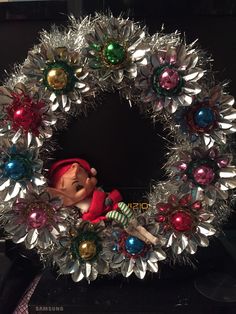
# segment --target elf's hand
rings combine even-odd
[[[113,200],[111,198],[107,197],[106,196],[105,202],[105,206],[112,206],[113,204]]]

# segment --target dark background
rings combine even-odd
[[[42,1],[19,3],[0,3],[0,81],[6,78],[5,70],[10,73],[15,63],[23,63],[29,49],[37,42],[38,32],[43,28],[49,30],[51,24],[66,24],[68,12],[78,16],[92,14],[96,11],[106,11],[110,9],[115,16],[121,13],[147,25],[151,34],[159,30],[164,23],[166,32],[172,32],[177,29],[185,34],[188,43],[199,37],[199,45],[211,54],[215,60],[213,69],[219,81],[230,80],[229,91],[234,95],[236,88],[236,66],[235,59],[236,37],[236,2],[232,0],[221,1],[207,0],[196,1],[178,0],[109,0],[70,0],[66,1]],[[98,109],[91,111],[86,119],[82,117],[73,121],[67,131],[59,134],[56,139],[62,148],[53,156],[57,158],[77,157],[86,158],[98,171],[100,184],[106,188],[118,187],[122,192],[126,201],[140,201],[149,189],[150,179],[160,180],[164,177],[161,168],[164,161],[168,142],[161,138],[166,136],[161,125],[154,126],[150,120],[139,114],[138,110],[129,107],[125,101],[120,99],[118,94],[104,96],[98,100]],[[127,287],[123,280],[110,283],[99,281],[90,291],[85,283],[77,289],[69,280],[56,283],[49,275],[45,274],[32,301],[34,305],[45,300],[45,305],[55,304],[66,289],[71,289],[70,293],[65,295],[69,303],[71,299],[76,305],[78,293],[82,296],[81,304],[92,311],[100,308],[101,314],[113,307],[111,302],[120,302],[120,312],[124,313],[124,306],[128,310],[128,300],[132,303],[137,314],[138,308],[134,305],[137,294],[140,301],[140,311],[142,300],[137,289],[148,292],[143,295],[143,305],[149,294],[155,301],[155,288],[159,299],[159,313],[194,313],[198,314],[205,313],[235,313],[235,307],[219,303],[209,304],[198,296],[192,285],[193,270],[184,268],[171,270],[164,267],[161,275],[169,281],[160,283],[157,290],[154,283],[140,284],[134,281]],[[5,242],[2,240],[0,248],[0,281],[4,273],[4,282],[0,287],[0,313],[7,314],[11,312],[24,290],[40,268],[35,257],[7,243],[7,258],[4,254]],[[233,270],[235,263],[235,252],[231,240],[235,235],[233,218],[225,228],[227,236],[224,241],[212,241],[210,247],[196,255],[200,266],[206,272],[216,269],[224,272]],[[114,301],[100,295],[98,291],[106,295],[106,288],[114,295],[121,293],[121,288],[128,293]],[[86,296],[97,292],[98,296],[85,304]],[[152,300],[148,308],[152,308]],[[46,297],[50,292],[50,298]]]

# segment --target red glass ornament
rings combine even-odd
[[[166,90],[171,90],[177,87],[179,83],[180,79],[178,72],[174,69],[166,67],[163,71],[159,76],[159,83],[161,87],[162,88]]]
[[[195,210],[199,210],[202,209],[202,203],[199,201],[195,201],[191,206],[191,208]]]
[[[157,223],[158,222],[162,222],[160,223],[165,222],[166,218],[166,217],[162,215],[158,215],[156,218]]]
[[[170,209],[170,205],[167,203],[158,203],[156,206],[157,209],[161,212],[166,212]]]
[[[191,230],[193,225],[193,220],[190,214],[180,210],[174,213],[173,214],[170,219],[170,222],[172,226],[176,231],[180,231],[183,232]]]
[[[179,200],[179,204],[182,206],[186,206],[191,203],[192,199],[192,198],[191,194],[188,194],[184,196]]]
[[[43,101],[38,102],[34,102],[29,96],[23,93],[19,94],[13,92],[12,97],[13,101],[8,109],[7,109],[9,120],[13,122],[12,126],[15,131],[21,128],[26,132],[31,132],[35,135],[39,135],[39,128],[42,122],[42,109],[45,105]]]
[[[37,229],[41,228],[45,226],[47,222],[47,216],[43,209],[37,208],[33,208],[35,209],[32,209],[28,217],[28,223],[29,227],[36,229]]]
[[[200,165],[200,166],[194,169],[193,171],[193,175],[194,179],[198,184],[206,186],[210,184],[214,179],[215,175],[214,171],[210,166],[206,165]]]

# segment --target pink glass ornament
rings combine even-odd
[[[187,168],[187,163],[183,162],[181,162],[177,165],[177,169],[182,170],[180,171],[185,171]]]
[[[219,154],[219,152],[217,148],[215,147],[211,147],[208,152],[208,156],[212,158],[213,159],[215,159]]]
[[[17,199],[13,204],[12,208],[15,212],[19,212],[23,210],[27,207],[27,205],[23,199]]]
[[[31,228],[38,229],[44,227],[47,221],[47,216],[43,209],[37,208],[33,209],[32,210],[29,214],[28,219],[28,224]]]
[[[160,73],[158,80],[159,78],[159,83],[161,87],[162,88],[166,90],[171,90],[175,88],[179,83],[180,78],[178,72],[175,70],[171,68],[165,68],[161,74]]]
[[[229,162],[229,158],[220,158],[217,160],[217,164],[220,168],[224,168],[228,166]]]
[[[194,179],[198,184],[206,186],[207,185],[208,185],[214,180],[215,174],[213,170],[210,166],[206,165],[202,165],[193,170],[193,175]]]
[[[181,178],[183,181],[187,181],[188,179],[188,178],[187,174],[183,174]]]

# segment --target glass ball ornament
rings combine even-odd
[[[17,212],[21,212],[25,210],[27,206],[25,202],[21,200],[17,199],[16,199],[13,204],[12,206],[12,210],[16,212],[17,214]]]
[[[213,124],[215,120],[215,116],[213,111],[211,108],[207,107],[202,107],[197,110],[194,115],[194,121],[198,127],[203,128],[208,128]]]
[[[37,130],[41,124],[42,120],[41,114],[39,112],[35,112],[33,108],[23,106],[16,109],[13,114],[13,119],[14,123],[17,127],[21,127],[25,130]]]
[[[39,229],[45,226],[47,222],[47,215],[43,209],[37,208],[32,208],[30,212],[27,220],[28,226],[34,229]]]
[[[134,255],[141,253],[143,251],[145,244],[145,243],[136,237],[134,236],[129,236],[125,241],[125,248],[126,250],[129,254]]]
[[[27,176],[29,168],[28,170],[28,167],[27,162],[22,158],[14,158],[7,161],[4,166],[4,171],[6,176],[12,179],[17,181],[22,179]]]
[[[81,258],[82,259],[85,261],[88,261],[92,259],[96,256],[97,250],[97,248],[95,242],[90,240],[85,240],[79,243],[78,251]]]
[[[68,73],[61,67],[56,67],[51,69],[50,69],[47,74],[47,82],[50,87],[55,90],[60,90],[65,89],[68,83]]]
[[[193,220],[190,214],[184,211],[180,210],[179,210],[172,214],[172,215],[170,219],[170,223],[175,230],[177,231],[184,232],[189,231],[192,229],[193,225]]]
[[[126,52],[124,47],[118,43],[113,41],[109,43],[108,43],[103,50],[103,54],[106,62],[112,65],[116,65],[120,64],[125,60]]]
[[[197,184],[201,185],[206,186],[212,183],[215,177],[215,173],[214,171],[209,165],[205,164],[206,165],[202,164],[204,165],[200,165],[194,169],[192,174],[194,179]]]
[[[166,67],[159,75],[158,77],[158,81],[161,88],[168,91],[171,90],[175,89],[179,84],[180,80],[180,77],[178,73],[175,69]]]
[[[161,223],[165,222],[166,218],[165,216],[161,215],[157,215],[156,220],[156,221]]]

